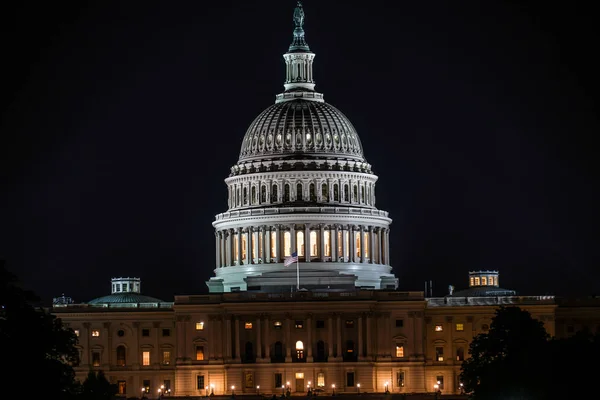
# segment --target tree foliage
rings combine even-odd
[[[36,305],[40,299],[32,292],[21,288],[15,275],[6,269],[4,260],[0,260],[0,351],[7,362],[3,377],[10,385],[9,391],[21,392],[30,388],[32,380],[44,396],[56,399],[70,399],[77,394],[78,385],[72,365],[79,362],[79,356],[76,348],[77,338],[73,331],[63,326],[62,321]]]
[[[109,383],[103,371],[93,372],[95,371],[90,371],[85,381],[83,382],[81,396],[82,400],[108,400],[114,397],[118,390],[117,385]]]
[[[471,398],[478,400],[512,399],[517,400],[568,399],[585,393],[589,389],[587,381],[591,383],[595,369],[589,367],[589,361],[596,361],[600,355],[600,336],[582,333],[566,339],[551,339],[541,322],[531,317],[530,313],[517,307],[500,307],[492,321],[489,332],[475,337],[469,348],[470,357],[462,364],[460,379]]]

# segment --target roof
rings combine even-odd
[[[126,303],[164,303],[165,301],[138,293],[132,292],[125,292],[121,293],[117,293],[97,298],[92,300],[87,303],[89,304],[103,304]]]
[[[507,289],[500,288],[495,286],[475,286],[463,290],[457,291],[446,297],[478,297],[501,296],[512,296],[516,295],[516,291]]]

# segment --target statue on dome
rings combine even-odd
[[[304,18],[304,13],[302,5],[300,1],[298,1],[297,6],[294,11],[294,15],[293,16],[296,27],[301,27],[303,26]]]

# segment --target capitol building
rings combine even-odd
[[[422,290],[398,291],[398,279],[393,275],[389,257],[391,219],[387,212],[376,207],[376,186],[379,182],[364,154],[359,136],[349,119],[316,91],[313,70],[314,55],[305,39],[303,6],[298,2],[293,14],[293,39],[284,57],[286,67],[283,93],[275,95],[275,101],[252,121],[242,140],[239,158],[225,179],[228,195],[227,208],[214,219],[215,241],[214,275],[206,282],[208,293],[175,296],[169,302],[146,295],[139,277],[114,277],[110,283],[110,295],[77,304],[65,298],[56,298],[51,312],[77,333],[81,362],[74,370],[82,381],[90,370],[102,370],[124,397],[195,396],[243,394],[279,395],[286,393],[304,395],[309,389],[330,393],[428,393],[439,387],[443,394],[461,392],[459,373],[473,337],[488,330],[496,309],[502,305],[517,305],[541,320],[551,336],[567,336],[586,326],[600,326],[597,305],[563,303],[551,296],[523,296],[501,287],[499,271],[481,270],[468,272],[463,290],[450,289],[446,297],[431,297]]]

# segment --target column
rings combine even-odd
[[[275,251],[275,262],[278,263],[280,262],[281,246],[281,233],[280,229],[281,229],[279,224],[277,224],[276,227],[276,232]]]
[[[237,264],[239,267],[242,263],[242,230],[241,228],[237,228],[237,254]]]
[[[370,312],[366,314],[366,341],[367,349],[366,356],[369,360],[370,359],[372,355],[372,350],[371,345],[372,341],[371,324],[371,314]]]
[[[309,224],[305,224],[304,234],[305,238],[305,262],[309,263],[310,261],[312,245],[311,242],[310,233],[311,233]]]
[[[91,333],[90,328],[91,324],[86,321],[83,325],[84,328],[82,333],[85,339],[84,350],[82,356],[81,365],[88,365],[92,363],[90,357],[91,353],[90,344],[90,339]],[[136,342],[136,346],[134,350],[136,357],[138,352],[138,346]],[[135,327],[136,322],[134,322]],[[136,332],[137,335],[137,329]]]
[[[349,225],[349,236],[350,258],[350,262],[356,262],[356,245],[355,230],[355,226],[353,225]]]
[[[328,319],[328,358],[332,358],[334,357],[333,348],[333,320],[332,315],[330,312]]]
[[[241,362],[240,341],[240,328],[239,315],[235,315],[234,321],[235,339],[235,340],[233,344],[233,353],[235,356],[235,361],[237,362]]]
[[[251,246],[252,242],[252,227],[249,227],[245,229],[246,235],[246,264],[252,264],[252,255],[251,250],[252,250]]]
[[[360,235],[360,262],[363,263],[365,262],[365,254],[364,227],[363,225],[360,225],[360,230],[358,234]]]
[[[257,329],[256,334],[257,334],[256,347],[257,348],[256,352],[256,356],[257,360],[263,359],[262,354],[262,348],[261,327],[262,319],[261,321],[261,317],[260,313],[257,317],[256,322]]]
[[[215,232],[215,244],[216,242],[215,254],[216,268],[218,268],[222,265],[219,264],[221,263],[220,256],[220,232]]]
[[[336,263],[337,259],[337,239],[339,230],[339,226],[336,224],[337,225],[333,226],[333,230],[331,225],[330,227],[330,231],[331,249],[331,261]]]
[[[233,357],[231,343],[232,345],[231,328],[231,319],[228,315],[224,315],[224,318],[226,318],[226,359],[230,361]]]
[[[319,248],[320,252],[320,260],[324,263],[326,259],[325,252],[325,234],[324,236],[325,230],[325,226],[324,224],[320,224],[320,230],[319,234],[320,240],[320,244]],[[331,230],[329,236],[331,237]]]
[[[107,339],[107,348],[108,350],[103,358],[103,362],[104,360],[107,365],[103,366],[106,370],[106,368],[111,368],[108,366],[112,365],[112,355],[113,353],[111,328],[110,330],[111,323],[110,322],[106,322],[104,323],[103,324],[103,335],[108,338]],[[158,339],[158,334],[157,337]]]
[[[313,349],[312,336],[312,314],[309,313],[307,316],[307,342],[306,346],[307,352],[307,362],[313,362],[312,347]]]
[[[369,230],[369,253],[370,263],[373,264],[375,263],[375,246],[374,227],[370,225]]]
[[[270,319],[269,314],[265,314],[264,322],[265,324],[264,335],[264,339],[265,359],[270,362]]]
[[[382,240],[381,242],[382,234],[382,228],[377,228],[377,238],[378,254],[378,258],[377,260],[378,264],[383,264],[382,245]]]
[[[386,263],[387,265],[391,265],[389,256],[390,252],[389,245],[389,234],[390,228],[386,229],[384,234],[385,240],[385,245],[386,259]]]
[[[265,227],[263,231],[263,263],[270,263],[270,253],[271,249],[270,245],[271,229],[270,227]]]
[[[217,340],[217,335],[215,331],[216,329],[216,317],[213,315],[209,315],[208,318],[209,323],[207,328],[208,330],[208,335],[209,339],[208,342],[208,346],[206,346],[207,359],[210,363],[210,360],[215,358],[215,348]]]
[[[337,312],[336,319],[336,325],[337,333],[336,331],[337,337],[337,351],[336,358],[341,359],[342,355],[343,355],[342,346],[342,340],[341,319],[341,314]]]
[[[217,354],[217,358],[220,360],[224,359],[223,354],[223,342],[222,338],[224,337],[223,326],[223,320],[222,316],[218,316],[214,318],[217,325],[217,337],[215,337],[215,343]]]
[[[290,234],[291,238],[290,243],[291,245],[290,254],[296,251],[297,251],[296,245],[297,247],[296,240],[296,235],[295,224],[294,226],[293,224],[289,226]],[[285,255],[285,250],[287,249],[284,249],[284,253]]]
[[[346,228],[343,226],[341,227],[342,231],[342,253],[343,261],[345,262],[349,262],[349,260],[346,256],[348,250],[347,248],[346,233],[348,232]]]
[[[231,266],[234,264],[233,259],[233,230],[229,228],[226,232],[227,249],[226,264],[227,266]]]
[[[285,339],[286,345],[286,353],[285,362],[291,362],[291,318],[290,314],[286,314],[286,341]]]
[[[253,251],[254,253],[252,258],[250,259],[251,263],[258,264],[258,260],[260,257],[260,251],[259,253],[260,247],[260,237],[262,234],[262,227],[258,228],[249,228],[250,233],[251,231],[252,243]]]
[[[358,318],[358,359],[359,361],[364,358],[363,357],[363,333],[362,314],[360,314]]]

